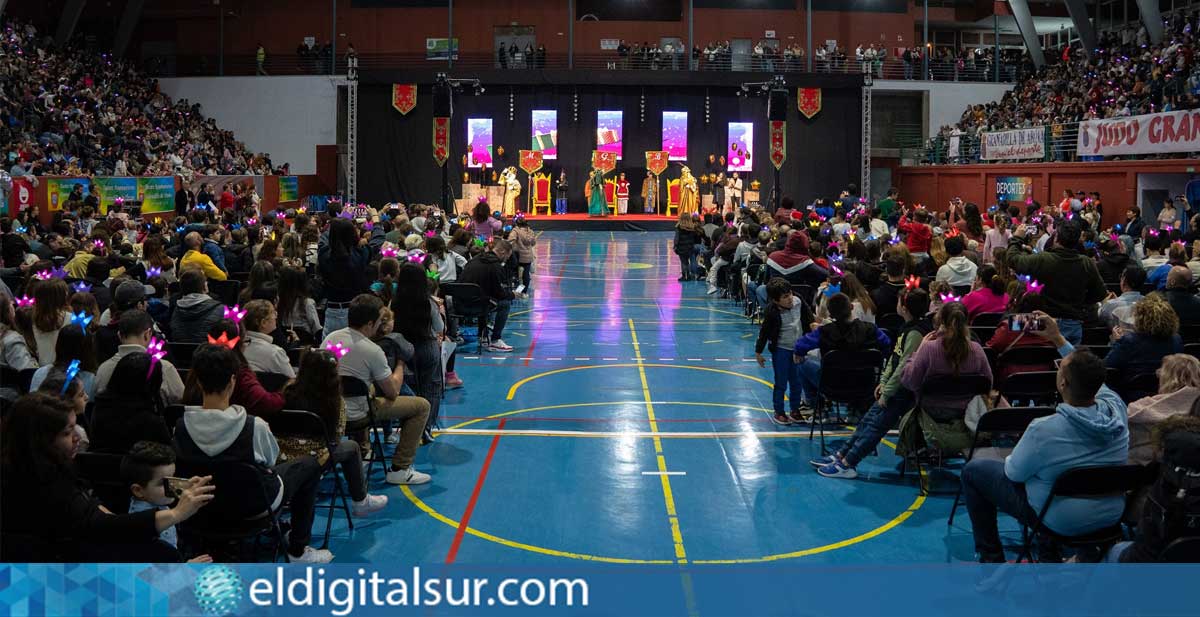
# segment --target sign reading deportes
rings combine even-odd
[[[1080,123],[1077,141],[1078,156],[1102,156],[1136,154],[1187,152],[1200,151],[1200,110],[1157,113],[1123,118],[1084,121]]]
[[[981,146],[980,159],[985,160],[1006,160],[1039,159],[1045,157],[1045,126],[998,132],[983,133],[981,140]]]

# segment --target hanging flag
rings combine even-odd
[[[520,150],[520,168],[530,174],[531,174],[541,169],[543,165],[543,153],[539,150]]]
[[[777,170],[781,168],[786,159],[786,121],[769,121],[770,160]]]
[[[822,107],[822,92],[820,88],[799,88],[797,93],[798,109],[806,118],[811,119],[821,111]]]
[[[606,152],[595,150],[592,156],[592,166],[606,173],[613,171],[616,165],[616,153],[610,152]]]
[[[666,151],[645,151],[646,161],[646,166],[649,171],[656,175],[661,175],[667,167],[669,162],[669,153]]]
[[[449,117],[434,117],[433,122],[433,157],[440,168],[447,162],[449,150],[448,146],[449,136]]]
[[[392,97],[392,104],[394,108],[402,114],[406,115],[415,108],[417,99],[417,84],[393,84]]]

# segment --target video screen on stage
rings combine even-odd
[[[614,111],[598,110],[597,115],[597,150],[604,152],[612,152],[616,154],[618,160],[622,159],[623,117],[621,111]]]
[[[551,160],[556,159],[557,149],[557,110],[532,110],[532,138],[531,149],[543,151],[543,160]]]
[[[687,160],[687,112],[664,111],[662,127],[662,150],[669,152],[669,161]]]
[[[491,118],[468,118],[467,125],[467,142],[470,153],[467,167],[479,168],[485,165],[493,166],[493,123]]]
[[[750,172],[752,168],[751,154],[753,150],[753,122],[728,122],[728,151],[726,155],[727,163],[727,171]]]

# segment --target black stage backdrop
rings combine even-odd
[[[644,151],[661,149],[662,111],[688,111],[688,163],[694,175],[712,172],[707,163],[708,155],[727,152],[727,122],[754,122],[754,172],[741,174],[748,189],[751,178],[761,181],[762,201],[767,201],[774,174],[769,160],[765,97],[737,98],[736,88],[712,87],[566,86],[562,85],[520,86],[487,85],[483,96],[455,95],[450,141],[449,177],[454,197],[460,197],[468,118],[493,118],[494,144],[505,148],[504,157],[497,157],[496,167],[518,166],[519,150],[531,147],[531,110],[555,108],[558,112],[558,159],[546,162],[543,170],[555,174],[565,168],[571,188],[569,211],[586,212],[583,189],[595,145],[597,110],[623,110],[623,158],[617,166],[631,181],[631,195],[637,196],[646,173]],[[360,85],[358,177],[358,197],[368,203],[438,203],[441,195],[441,171],[431,156],[433,103],[432,85],[420,85],[417,107],[404,116],[392,107],[390,86],[375,84]],[[788,97],[788,156],[781,173],[782,194],[805,204],[818,195],[835,195],[849,183],[857,183],[860,177],[861,90],[854,88],[823,88],[823,110],[811,121],[798,114],[794,87]],[[681,165],[674,162],[663,175],[663,181],[679,177]],[[578,123],[573,120],[573,99],[578,92]],[[707,92],[710,122],[704,122]],[[512,95],[513,120],[509,121],[510,91]],[[645,97],[644,123],[640,105],[643,93]]]

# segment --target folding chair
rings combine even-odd
[[[1014,400],[1039,405],[1054,405],[1058,403],[1057,381],[1057,373],[1053,371],[1037,371],[1033,372],[1024,372],[1012,374],[1002,381],[998,389],[1000,394],[1010,402]]]
[[[190,369],[191,365],[192,356],[200,344],[196,343],[189,343],[167,342],[165,346],[169,354],[168,359],[178,368]]]
[[[343,398],[365,397],[368,402],[368,412],[365,418],[348,422],[346,428],[347,433],[367,429],[372,456],[366,471],[368,478],[376,463],[379,464],[381,472],[386,475],[388,467],[385,463],[386,454],[384,444],[379,425],[375,416],[375,403],[369,386],[366,382],[350,376],[341,376]]]
[[[36,368],[30,368],[19,371],[7,366],[0,367],[0,382],[7,386],[11,384],[20,396],[29,392],[33,376],[38,369]]]
[[[128,513],[131,494],[129,489],[122,480],[120,469],[123,455],[110,453],[79,452],[74,459],[74,467],[78,476],[86,480],[102,503],[115,514]]]
[[[968,328],[975,340],[983,345],[990,341],[996,330],[996,326],[986,326],[970,325]]]
[[[487,316],[493,310],[493,304],[488,298],[484,297],[478,285],[471,283],[445,283],[440,286],[441,290],[450,301],[447,305],[449,314],[458,319],[459,323],[467,323],[473,319],[478,323],[478,330],[477,353],[482,353]]]
[[[977,314],[970,322],[970,326],[989,327],[994,331],[996,327],[998,327],[1005,313],[989,312]]]
[[[263,388],[270,392],[281,392],[286,384],[290,381],[290,378],[283,374],[277,373],[255,371],[256,377]]]
[[[821,356],[821,375],[818,389],[820,397],[812,418],[809,437],[810,442],[819,425],[820,438],[822,455],[827,454],[824,431],[824,421],[828,410],[838,405],[868,409],[875,399],[874,390],[879,378],[883,362],[883,354],[876,350],[863,350],[859,351],[832,351]]]
[[[274,498],[267,488],[269,482],[279,482],[274,471],[261,465],[238,461],[216,462],[192,460],[181,457],[177,462],[177,476],[184,477],[212,475],[212,485],[218,487],[212,499],[192,517],[177,527],[182,540],[199,543],[203,552],[213,553],[207,549],[208,544],[214,542],[226,545],[236,542],[238,559],[243,556],[244,540],[254,539],[253,560],[258,561],[259,542],[265,537],[276,544],[271,556],[273,563],[285,548],[282,529],[279,523],[279,512],[272,509]]]
[[[890,313],[876,317],[876,323],[877,327],[887,332],[892,341],[895,342],[901,330],[905,326],[905,321],[903,317],[897,313]]]
[[[1038,418],[1053,415],[1056,410],[1052,407],[1011,407],[994,409],[980,417],[973,435],[972,445],[966,458],[967,463],[973,460],[981,444],[982,436],[986,435],[989,440],[1001,435],[1014,436],[1018,441],[1032,421]],[[950,527],[953,523],[957,508],[961,500],[962,488],[960,483],[947,524]]]
[[[331,441],[325,422],[317,415],[309,411],[285,409],[272,417],[270,423],[272,432],[278,436],[297,436],[311,439],[318,438],[324,443],[329,457],[321,471],[321,479],[332,475],[334,486],[333,492],[320,495],[329,498],[328,505],[317,505],[316,509],[327,509],[327,519],[323,542],[320,548],[327,548],[330,536],[333,517],[340,501],[350,532],[355,528],[347,498],[347,490],[343,485],[338,465],[333,459],[333,454],[338,445],[337,440]]]
[[[1061,358],[1056,348],[1045,346],[1014,346],[997,355],[992,365],[995,376],[1001,374],[1005,366],[1028,367],[1039,367],[1043,371],[1055,371],[1054,361]]]
[[[1159,555],[1159,563],[1200,563],[1200,536],[1192,536],[1177,539],[1169,543]]]
[[[1050,535],[1052,539],[1066,546],[1073,547],[1110,545],[1124,538],[1119,518],[1113,525],[1090,533],[1074,536],[1058,534],[1044,525],[1045,516],[1056,497],[1093,499],[1119,495],[1123,497],[1153,483],[1157,476],[1157,464],[1148,466],[1132,465],[1089,466],[1069,470],[1058,476],[1033,525],[1029,527],[1023,527],[1023,546],[1017,562],[1032,558],[1032,543],[1039,533],[1044,532]]]
[[[209,279],[208,284],[209,294],[223,304],[229,306],[233,306],[238,303],[238,296],[242,287],[241,281],[231,280],[219,281]]]
[[[1085,345],[1106,345],[1110,343],[1112,330],[1107,327],[1085,327],[1083,330],[1081,343]]]
[[[1200,359],[1200,343],[1188,343],[1184,345],[1184,352],[1187,354]]]
[[[964,398],[968,399],[974,396],[987,396],[990,391],[991,382],[988,378],[977,375],[963,375],[959,376],[945,375],[939,375],[926,379],[917,395],[916,409],[920,409],[924,400],[928,397],[959,398]],[[929,494],[929,487],[924,475],[920,456],[913,456],[920,482],[920,491],[923,496]],[[938,449],[931,469],[942,468],[945,460],[942,455],[942,451]],[[905,474],[907,460],[902,462],[901,475]],[[966,410],[966,404],[963,408],[964,417]]]

